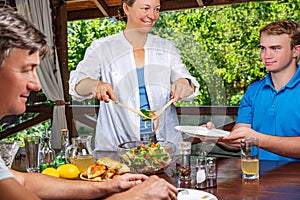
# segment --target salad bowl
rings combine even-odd
[[[175,144],[171,143],[172,142],[162,140],[158,140],[155,144],[151,141],[135,141],[127,142],[123,143],[118,146],[118,155],[120,156],[120,160],[126,164],[130,169],[132,173],[140,173],[148,175],[157,174],[161,173],[170,165],[175,153],[176,148]]]

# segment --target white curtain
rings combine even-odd
[[[54,45],[53,38],[52,21],[50,4],[50,0],[16,0],[17,11],[23,14],[36,25],[38,29],[42,31],[47,37],[47,41],[50,46],[53,50],[51,56],[47,57],[41,61],[40,67],[38,69],[38,73],[41,83],[43,91],[49,100],[56,102],[58,102],[54,107],[52,123],[51,134],[51,142],[53,148],[61,148],[61,143],[60,130],[67,127],[65,112],[65,105],[64,98],[63,87],[57,55],[56,49]]]

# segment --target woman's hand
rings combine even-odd
[[[194,85],[191,87],[188,80],[184,78],[181,78],[176,81],[175,81],[171,87],[171,92],[172,96],[170,97],[174,100],[174,104],[176,104],[177,101],[181,99],[189,96],[194,93]]]
[[[93,91],[93,97],[101,101],[109,102],[111,98],[114,102],[118,102],[118,100],[113,90],[111,85],[108,83],[100,81],[97,81],[97,83]]]

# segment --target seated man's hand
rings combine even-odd
[[[178,192],[177,188],[172,185],[165,180],[154,175],[149,177],[150,178],[140,183],[128,190],[124,192],[113,195],[106,199],[113,200],[117,200],[121,199],[124,200],[141,199],[162,200],[164,199],[169,200],[176,200]]]

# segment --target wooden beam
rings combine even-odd
[[[204,5],[203,1],[201,0],[196,0],[196,1],[200,7],[203,7]]]
[[[108,7],[115,6],[121,6],[122,3],[121,2],[123,1],[119,0],[105,0],[106,3]]]
[[[82,11],[88,9],[97,8],[97,6],[93,1],[89,0],[73,0],[71,1],[66,1],[66,10],[69,11],[80,10]]]
[[[0,136],[0,140],[7,137],[12,135],[16,133],[31,127],[35,125],[43,122],[49,119],[51,119],[52,115],[46,114],[40,114],[39,116],[27,121],[17,125],[11,128],[6,129],[5,131],[1,132]]]
[[[92,0],[95,4],[105,17],[108,17],[109,15],[107,10],[108,10],[106,5],[104,1],[102,0],[97,1],[99,0]]]

